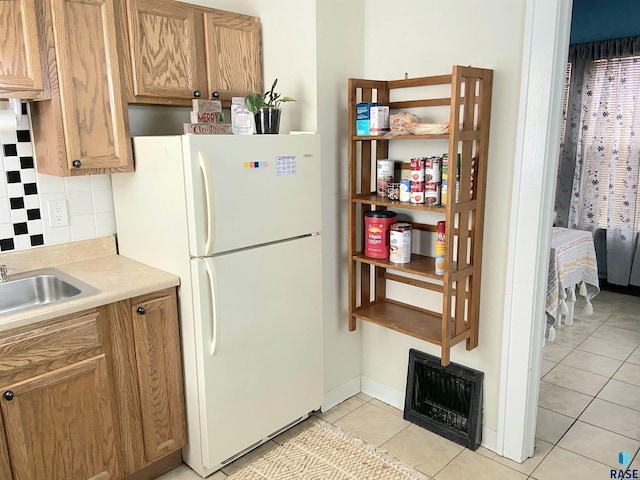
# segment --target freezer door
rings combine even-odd
[[[207,256],[320,231],[321,216],[320,205],[320,160],[318,135],[264,135],[242,136],[224,135],[194,136],[183,136],[190,245],[191,256]]]
[[[207,468],[215,468],[224,461],[320,406],[323,398],[321,288],[321,238],[317,235],[211,258],[193,260],[193,284],[199,286],[194,297],[202,332],[200,348],[200,405],[202,424],[203,461]]]

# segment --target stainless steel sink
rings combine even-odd
[[[5,283],[0,283],[0,315],[12,314],[45,306],[90,296],[100,293],[97,289],[83,282],[54,268],[47,268],[10,276]]]

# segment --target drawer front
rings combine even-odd
[[[42,373],[52,368],[57,368],[64,365],[84,359],[102,352],[102,336],[99,321],[102,311],[98,309],[64,318],[62,320],[13,335],[10,334],[4,338],[0,337],[0,378],[17,380],[24,374],[32,375]]]

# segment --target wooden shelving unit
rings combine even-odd
[[[465,340],[467,351],[478,346],[478,327],[483,237],[483,226],[493,70],[453,65],[451,74],[392,81],[349,79],[349,268],[350,307],[349,330],[356,330],[356,319],[371,322],[441,346],[441,362],[445,367],[450,361],[450,347]],[[448,140],[449,176],[448,202],[446,206],[428,206],[388,200],[376,194],[372,184],[372,171],[377,160],[389,158],[389,142],[426,140]],[[401,213],[436,212],[446,221],[445,275],[436,275],[434,257],[413,254],[409,263],[395,264],[383,259],[367,258],[363,253],[364,213],[371,210],[383,210],[389,208]],[[388,138],[377,136],[355,136],[356,103],[376,101],[389,106],[392,113],[427,107],[450,107],[449,134],[399,136]],[[386,282],[398,282],[442,294],[441,312],[435,312],[388,298],[386,294]],[[405,99],[418,87],[428,87],[450,84],[450,97]],[[435,233],[435,225],[414,222],[413,228]],[[459,196],[456,202],[457,157],[460,153]],[[392,101],[402,91],[402,101]],[[472,161],[475,157],[475,163],[472,174]]]

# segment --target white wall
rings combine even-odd
[[[283,94],[295,98],[297,102],[283,105],[280,131],[284,133],[290,130],[309,130],[313,131],[317,130],[316,47],[316,0],[194,0],[186,2],[260,17],[262,26],[264,81],[265,89],[270,86],[274,79],[278,77],[278,90]]]
[[[322,170],[323,261],[324,266],[323,281],[325,331],[324,340],[325,392],[330,392],[352,379],[356,379],[354,386],[358,387],[361,370],[361,341],[359,332],[348,332],[348,264],[347,216],[348,168],[347,82],[349,77],[362,77],[364,64],[364,0],[318,0],[317,5],[317,85],[318,130],[321,134]],[[326,399],[327,407],[331,405],[331,399]],[[334,401],[343,400],[338,396]]]
[[[523,35],[525,0],[456,0],[394,1],[392,9],[385,0],[365,0],[365,77],[375,79],[400,79],[407,71],[410,77],[449,73],[453,64],[470,65],[494,69],[494,79],[485,220],[479,342],[479,346],[471,352],[466,352],[463,342],[452,349],[452,361],[484,371],[484,426],[497,431],[502,331],[506,268],[505,254],[509,231],[510,197],[515,146]],[[437,347],[365,322],[360,327],[363,337],[363,376],[401,393],[405,390],[409,347],[440,356]],[[390,156],[403,158],[410,146],[392,145]]]

